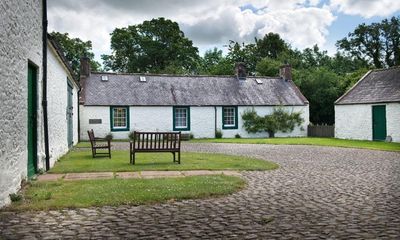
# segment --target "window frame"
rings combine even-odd
[[[130,117],[129,106],[110,106],[110,128],[112,132],[125,131],[129,131],[130,129]],[[117,108],[124,108],[126,111],[126,126],[124,127],[114,127],[114,109],[116,109]]]
[[[190,107],[188,106],[174,106],[173,109],[173,131],[190,131],[190,121],[191,123],[190,116]],[[176,110],[178,109],[186,109],[186,127],[177,127],[176,124]]]
[[[238,129],[238,107],[236,106],[222,106],[222,129]],[[225,119],[225,109],[227,109],[228,108],[233,108],[234,110],[234,124],[232,125],[226,125],[224,121]]]

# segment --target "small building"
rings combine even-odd
[[[1,82],[0,87],[0,115],[0,208],[10,202],[9,194],[15,193],[20,189],[22,180],[29,179],[37,174],[39,170],[48,170],[61,155],[65,154],[72,145],[78,141],[78,85],[75,81],[69,67],[54,41],[47,38],[47,29],[42,24],[47,21],[45,12],[46,1],[33,1],[23,0],[19,1],[5,0],[0,2],[0,7],[3,11],[0,17],[0,67]]]
[[[349,139],[370,140],[382,141],[391,139],[395,142],[400,142],[400,67],[391,67],[393,68],[374,70],[370,71],[366,74],[348,91],[335,102],[335,138]]]
[[[242,137],[267,137],[268,133],[249,134],[244,130],[241,116],[244,111],[254,108],[259,115],[271,114],[276,106],[281,106],[288,111],[301,112],[304,123],[289,133],[278,132],[275,136],[307,136],[306,130],[309,120],[309,107],[308,102],[295,85],[291,79],[291,69],[288,64],[282,68],[281,77],[246,77],[244,64],[238,64],[236,68],[236,76],[192,76],[141,74],[127,74],[103,72],[91,72],[88,60],[84,58],[81,64],[81,76],[82,92],[80,100],[80,139],[88,139],[87,130],[93,129],[98,136],[102,137],[111,132],[116,139],[127,139],[130,131],[179,131],[192,134],[196,138],[214,138],[216,131],[221,131],[224,138],[233,138],[237,133]]]

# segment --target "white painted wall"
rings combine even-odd
[[[346,105],[335,105],[335,137],[338,138],[349,139],[368,140],[372,140],[373,136],[372,129],[372,105],[386,105],[387,133],[387,134],[392,136],[394,142],[400,142],[400,103],[389,103],[387,104],[368,104]]]
[[[47,80],[48,88],[48,116],[49,138],[50,166],[53,166],[56,161],[69,150],[68,145],[68,129],[66,112],[68,95],[67,97],[67,78],[69,78],[70,82],[73,86],[73,120],[74,144],[78,143],[78,126],[77,113],[78,105],[77,103],[78,87],[73,81],[71,76],[52,46],[49,42],[47,51],[48,61],[48,82]],[[44,168],[44,166],[40,166],[39,167]]]
[[[0,91],[0,137],[0,207],[10,202],[9,194],[18,191],[20,187],[21,180],[26,178],[27,174],[27,134],[28,130],[27,125],[27,85],[28,61],[38,66],[38,85],[37,83],[38,95],[38,161],[40,162],[44,161],[43,146],[40,141],[43,137],[41,106],[40,101],[41,97],[42,79],[42,25],[41,27],[42,8],[41,1],[21,0],[17,1],[13,0],[1,0],[0,5],[1,12],[0,17],[0,74],[1,78]]]
[[[141,131],[173,131],[173,109],[171,106],[165,107],[155,107],[149,106],[147,107],[130,107],[130,131],[136,130]],[[110,132],[110,107],[94,106],[86,106],[80,105],[81,139],[88,140],[87,130],[93,129],[97,137],[103,137]],[[182,132],[192,133],[195,138],[213,138],[215,135],[215,108],[206,106],[202,107],[190,107],[190,116],[191,122],[190,127],[190,131],[184,131]],[[238,107],[239,116],[238,129],[230,130],[222,130],[222,107],[216,107],[217,111],[217,128],[223,131],[223,137],[230,138],[234,137],[238,133],[243,137],[268,137],[268,133],[248,134],[242,127],[243,123],[240,115],[247,109],[251,109],[251,107]],[[307,126],[309,123],[309,113],[308,106],[294,106],[292,107],[285,107],[286,111],[302,112],[302,116],[305,120],[302,126],[298,127],[291,133],[277,133],[276,137],[293,136],[307,136]],[[271,114],[274,107],[254,107],[259,115]],[[128,137],[129,131],[122,132],[112,132],[115,139],[123,139]],[[89,119],[101,119],[103,124],[89,124]]]

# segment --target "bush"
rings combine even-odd
[[[131,141],[135,140],[135,138],[134,131],[131,131],[128,136],[130,140],[133,140]]]
[[[112,133],[108,133],[105,137],[106,140],[110,140],[110,142],[113,138],[113,134]]]
[[[12,202],[17,202],[22,200],[22,195],[15,193],[11,193],[13,194],[9,194],[9,196]]]
[[[215,134],[215,138],[219,139],[222,138],[223,135],[221,130],[216,130]]]
[[[254,133],[263,131],[267,131],[270,137],[274,137],[276,132],[280,131],[284,132],[293,131],[295,126],[300,126],[304,121],[301,117],[301,113],[299,112],[288,113],[281,107],[276,107],[271,115],[267,115],[263,117],[258,115],[254,109],[247,111],[243,113],[242,118],[244,121],[243,126],[248,133]]]
[[[241,135],[237,133],[235,136],[235,138],[241,138]]]
[[[194,139],[194,134],[192,133],[190,133],[189,136],[190,139]]]

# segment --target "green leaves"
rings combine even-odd
[[[259,116],[254,109],[248,110],[243,113],[242,118],[244,122],[243,126],[248,133],[255,133],[259,132],[264,131],[268,132],[270,137],[274,137],[275,133],[279,131],[284,132],[289,132],[293,131],[295,126],[300,126],[304,121],[301,116],[301,113],[295,112],[290,113],[285,111],[283,107],[276,107],[271,115]]]
[[[198,53],[198,49],[194,47],[192,41],[185,37],[184,33],[180,29],[177,23],[164,18],[159,18],[145,21],[141,24],[129,26],[124,28],[116,28],[111,34],[111,48],[113,51],[112,55],[102,55],[103,63],[106,70],[111,70],[119,72],[129,72],[176,73],[181,74],[192,73],[195,69],[199,58]]]

